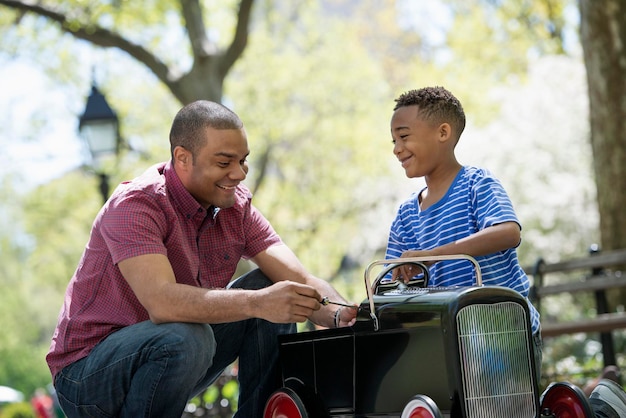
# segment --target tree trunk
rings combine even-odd
[[[626,248],[626,20],[626,0],[580,0],[581,22],[581,37],[587,74],[590,111],[590,132],[600,220],[601,246],[602,250],[610,250]]]

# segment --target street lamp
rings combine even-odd
[[[87,100],[85,111],[79,120],[79,134],[86,142],[91,154],[93,163],[93,167],[100,179],[99,189],[104,202],[108,199],[109,193],[109,177],[104,168],[104,161],[109,157],[118,155],[121,141],[119,133],[119,123],[117,115],[110,107],[102,93],[98,90],[96,86],[92,85],[91,93]]]

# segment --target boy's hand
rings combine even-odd
[[[422,269],[416,266],[410,264],[406,264],[396,268],[392,272],[392,280],[400,281],[406,283],[407,283],[416,276],[423,273]],[[405,251],[400,258],[419,257],[426,257],[434,255],[428,250],[413,250],[409,251]],[[432,262],[421,262],[428,266],[434,263]]]

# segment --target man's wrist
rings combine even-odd
[[[343,307],[340,307],[335,311],[334,316],[334,320],[333,320],[335,329],[336,328],[339,328],[340,324],[340,315],[342,308]]]

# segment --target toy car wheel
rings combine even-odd
[[[284,387],[274,392],[267,401],[264,411],[263,418],[308,418],[307,412],[302,401],[295,391],[286,387]]]
[[[426,395],[416,395],[407,403],[401,415],[401,418],[442,418],[442,414],[434,401]]]
[[[595,416],[585,394],[579,387],[567,382],[556,382],[549,385],[541,396],[540,402],[542,411],[546,410],[557,418],[586,418]]]

